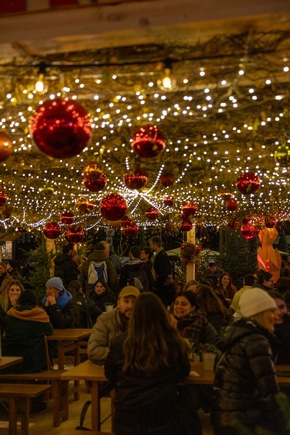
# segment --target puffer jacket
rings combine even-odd
[[[218,344],[221,353],[218,357],[214,383],[215,399],[212,414],[212,425],[217,428],[227,428],[234,427],[235,423],[242,424],[253,430],[258,426],[263,426],[269,429],[274,428],[281,434],[284,428],[284,418],[275,400],[279,390],[274,364],[274,353],[276,352],[277,342],[274,335],[251,320],[242,319],[226,328]]]
[[[109,351],[109,347],[112,340],[126,330],[127,324],[127,320],[121,314],[118,307],[113,310],[103,313],[98,317],[96,322],[93,328],[89,339],[88,346],[88,356],[94,363],[102,365],[108,357]]]

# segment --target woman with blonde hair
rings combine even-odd
[[[22,284],[19,280],[14,280],[12,279],[8,284],[7,290],[0,294],[0,322],[1,322],[3,318],[11,307],[16,306],[18,300],[21,294],[24,290],[24,288]]]
[[[190,366],[187,354],[187,346],[169,320],[169,316],[160,299],[151,292],[144,292],[136,299],[129,322],[127,332],[113,340],[108,358],[105,363],[105,375],[116,387],[114,430],[115,435],[145,435],[149,434],[156,435],[185,435],[195,433],[193,416],[179,403],[178,383],[189,374]]]
[[[278,345],[274,332],[275,321],[277,314],[277,308],[274,299],[266,292],[259,288],[253,288],[242,294],[239,304],[242,318],[226,328],[220,340],[217,344],[220,350],[217,359],[214,384],[215,398],[212,414],[212,422],[215,435],[234,435],[243,433],[247,430],[257,434],[257,427],[266,429],[275,433],[285,434],[285,421],[277,402],[278,393],[280,392],[275,369],[274,358]]]

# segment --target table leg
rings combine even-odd
[[[59,341],[57,342],[58,350],[58,369],[60,370],[64,370],[64,364],[65,346],[65,342],[61,341]]]
[[[14,397],[10,397],[9,400],[9,435],[17,435],[17,407],[16,398]]]
[[[100,413],[100,382],[98,381],[92,381],[91,384],[91,412],[92,430],[97,432],[100,431],[100,422],[101,418]]]

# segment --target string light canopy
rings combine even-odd
[[[65,213],[73,213],[75,225],[87,230],[97,226],[111,226],[110,222],[101,214],[99,205],[103,198],[117,193],[128,203],[128,215],[137,226],[152,227],[164,226],[164,222],[182,225],[181,213],[183,203],[194,203],[198,207],[191,223],[220,226],[249,217],[259,223],[270,213],[278,222],[290,219],[288,155],[282,158],[281,151],[290,147],[289,126],[290,47],[290,32],[283,30],[262,35],[257,31],[236,35],[219,35],[203,43],[161,46],[155,44],[104,50],[51,55],[31,63],[23,61],[0,65],[0,132],[7,135],[13,146],[13,153],[0,165],[0,188],[7,196],[7,204],[12,214],[0,222],[6,225],[16,223],[24,229],[42,229],[49,221],[64,226],[61,217]],[[42,153],[35,144],[29,130],[30,121],[41,106],[56,99],[67,99],[82,105],[90,117],[91,138],[87,145],[78,155],[68,158],[55,158]],[[132,146],[135,132],[150,125],[162,133],[166,145],[162,153],[146,158],[135,152]],[[90,189],[84,182],[84,168],[96,164],[105,178],[101,188]],[[255,192],[244,194],[237,189],[236,183],[243,173],[252,173],[259,179],[259,187]],[[139,189],[129,188],[124,181],[124,174],[134,173],[136,167],[145,172],[148,181]],[[166,73],[175,78],[175,87],[160,88],[160,73],[170,61],[170,70]],[[169,185],[159,182],[163,173],[173,174],[174,182]],[[45,85],[39,93],[34,87],[41,70]],[[239,206],[234,210],[226,206],[226,201],[233,196]],[[146,212],[151,208],[157,211],[158,219],[148,219]],[[0,158],[5,149],[0,137]],[[166,204],[165,197],[175,199]]]

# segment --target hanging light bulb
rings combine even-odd
[[[45,92],[44,91],[44,79],[46,67],[46,64],[42,62],[41,62],[39,66],[38,75],[37,81],[35,85],[35,90],[39,93]]]
[[[170,59],[166,59],[164,63],[164,71],[163,69],[164,74],[162,78],[158,83],[160,88],[164,90],[172,90],[175,86],[176,82],[173,76],[172,75],[172,62]]]

